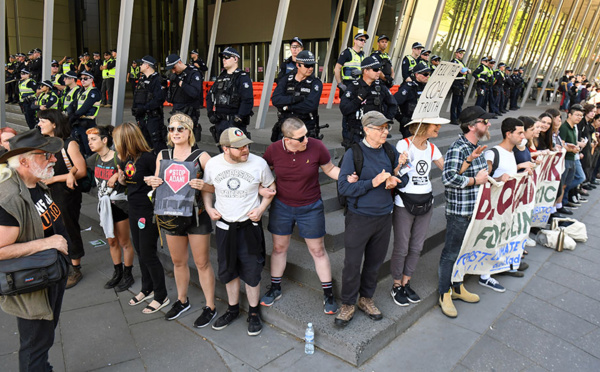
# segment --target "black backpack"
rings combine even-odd
[[[363,154],[362,149],[358,143],[353,143],[350,148],[353,150],[353,158],[355,171],[358,177],[360,178],[364,163],[364,158]],[[394,147],[390,144],[388,142],[384,142],[383,147],[385,151],[389,158],[393,169],[394,163],[397,160],[395,154]],[[344,208],[344,215],[346,214],[348,207],[347,196],[340,194],[339,185],[336,181],[337,195],[338,201],[340,205]],[[344,156],[343,154],[338,163],[338,167],[341,167],[343,160]],[[354,207],[357,208],[358,196],[355,200]]]

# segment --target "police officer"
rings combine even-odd
[[[59,64],[56,60],[52,60],[51,65],[51,73],[50,80],[57,91],[57,94],[60,99],[62,91],[66,88],[64,87],[66,87],[63,76],[64,74],[60,72]]]
[[[37,101],[35,105],[31,107],[37,110],[55,109],[59,109],[59,98],[53,90],[53,85],[52,81],[48,80],[43,80],[39,85],[38,89],[39,93]]]
[[[15,98],[19,95],[15,93],[15,87],[17,84],[16,72],[17,62],[15,55],[9,55],[9,61],[5,68],[6,90],[5,88],[7,98],[6,103],[10,104],[11,103],[18,102],[18,98]]]
[[[167,100],[173,104],[173,112],[181,112],[189,116],[192,120],[194,124],[194,135],[196,140],[200,142],[202,129],[199,121],[200,111],[203,95],[202,75],[196,68],[185,65],[177,54],[170,54],[166,60],[166,68],[173,71],[169,77],[170,85]]]
[[[67,73],[63,74],[63,78],[65,86],[62,97],[62,111],[68,114],[69,107],[76,102],[77,95],[80,88],[77,82],[77,74],[73,71],[68,71]]]
[[[408,129],[407,123],[410,122],[417,104],[431,73],[431,70],[425,62],[419,62],[413,69],[409,80],[404,82],[399,88],[394,97],[398,105],[398,111],[395,117],[400,124],[400,131],[405,139],[412,135]]]
[[[94,77],[94,84],[97,88],[102,86],[102,72],[101,68],[103,64],[101,57],[99,52],[93,52],[92,68],[91,70]],[[86,70],[84,64],[84,68],[79,72],[82,73]]]
[[[489,61],[487,57],[483,57],[480,64],[473,72],[473,76],[476,80],[475,81],[477,97],[476,104],[486,111],[489,99],[489,90],[493,77],[491,71],[488,66],[488,61]]]
[[[403,82],[410,78],[412,71],[417,64],[417,59],[419,58],[424,47],[421,43],[415,42],[412,46],[412,50],[411,54],[404,57],[402,61],[402,72]]]
[[[93,81],[94,77],[92,73],[88,71],[84,71],[81,75],[81,81],[82,87],[79,91],[76,102],[68,108],[69,123],[72,128],[71,136],[78,142],[85,156],[89,157],[92,153],[89,147],[87,139],[86,130],[96,126],[96,118],[99,110],[101,99],[99,90],[93,86]]]
[[[488,57],[488,75],[492,77],[489,80],[488,100],[489,112],[501,117],[501,114],[498,108],[498,101],[496,96],[494,93],[494,88],[496,81],[495,72],[496,61],[492,57]]]
[[[322,90],[322,84],[321,80],[313,75],[315,65],[316,61],[313,53],[307,50],[303,50],[296,57],[296,74],[292,73],[285,75],[280,79],[276,88],[271,98],[273,104],[278,110],[278,122],[274,125],[271,140],[274,142],[282,138],[281,129],[281,124],[289,117],[294,116],[303,121],[308,131],[307,135],[310,137],[321,139],[318,118],[318,108]]]
[[[461,66],[461,70],[457,74],[451,88],[452,92],[451,105],[451,110],[450,119],[452,124],[458,124],[458,119],[462,111],[462,107],[464,100],[466,76],[472,71],[466,67],[462,60],[466,51],[465,49],[459,47],[454,53],[455,57],[449,62],[458,64]]]
[[[430,60],[431,50],[425,49],[423,49],[420,54],[419,58],[417,59],[417,63],[422,62],[423,62],[428,65],[430,64]]]
[[[363,115],[371,111],[377,111],[382,113],[391,121],[397,113],[397,105],[396,101],[386,86],[378,80],[381,65],[375,56],[369,56],[364,59],[361,64],[362,75],[360,79],[349,84],[346,93],[341,96],[340,109],[342,113],[347,120],[350,134],[350,138],[344,138],[343,146],[347,149],[354,143],[358,143],[364,138],[361,120]]]
[[[102,74],[101,95],[101,107],[112,107],[113,98],[114,82],[115,77],[116,73],[116,61],[112,57],[111,52],[106,51],[108,52],[104,52],[104,60],[100,68]]]
[[[205,63],[199,56],[198,50],[196,49],[195,49],[191,51],[190,56],[189,66],[194,68],[198,70],[200,73],[200,75],[203,82],[204,73],[209,70]]]
[[[512,77],[512,69],[510,66],[506,66],[505,69],[505,75],[506,77],[504,83],[504,104],[505,105],[500,108],[506,112],[508,112],[509,108],[510,100],[512,92],[514,88],[514,83]]]
[[[523,83],[523,80],[519,74],[519,70],[516,66],[513,69],[513,74],[510,76],[512,83],[510,99],[510,110],[516,110],[520,108],[517,103],[519,94]]]
[[[506,65],[502,62],[498,64],[498,68],[494,72],[494,83],[492,91],[494,96],[495,104],[496,114],[500,115],[507,112],[505,109],[505,95],[504,97],[506,75],[505,74],[505,69]]]
[[[29,128],[32,129],[36,126],[37,122],[35,115],[35,109],[31,106],[35,105],[36,100],[37,82],[31,78],[31,74],[26,68],[22,68],[20,72],[20,77],[21,79],[18,86],[19,90],[19,102],[21,110],[25,117],[26,122]]]
[[[32,55],[31,64],[28,66],[31,73],[31,77],[37,82],[40,82],[42,74],[42,60],[41,53],[42,53],[41,49],[37,48],[36,47],[33,51]]]
[[[395,74],[394,72],[389,54],[386,51],[388,47],[389,39],[386,35],[382,35],[378,37],[378,50],[374,51],[371,55],[377,58],[382,67],[380,72],[379,79],[382,82],[389,88],[393,87]]]
[[[140,77],[140,67],[137,60],[133,60],[128,73],[127,74],[127,83],[131,84],[132,88],[132,91],[135,92],[136,88],[136,86]]]
[[[218,55],[222,60],[224,70],[217,78],[215,82],[212,86],[206,98],[206,105],[210,122],[215,125],[210,129],[216,143],[219,143],[219,139],[222,132],[229,127],[238,127],[249,136],[247,129],[250,117],[253,115],[252,109],[253,105],[253,93],[252,82],[249,76],[238,68],[240,56],[237,50],[232,47],[228,47]]]
[[[335,78],[341,91],[340,96],[346,91],[347,87],[351,82],[359,79],[361,75],[361,63],[365,57],[363,49],[365,43],[369,36],[364,33],[357,33],[355,36],[352,48],[348,48],[341,53],[338,59],[334,69]]]
[[[62,60],[57,63],[62,66],[62,70],[61,73],[63,74],[67,72],[68,71],[75,71],[75,65],[72,60],[72,58],[68,56],[64,56]]]
[[[281,65],[280,70],[277,77],[277,82],[284,76],[296,72],[296,59],[298,54],[303,51],[303,44],[302,40],[298,37],[294,37],[291,42],[290,45],[291,52],[291,56],[284,60]]]
[[[151,56],[147,55],[142,58],[140,67],[141,75],[134,93],[132,112],[148,144],[152,147],[155,154],[166,148],[165,137],[166,139],[166,132],[164,124],[163,108],[163,104],[165,100],[165,90],[162,85],[162,81],[161,77],[156,71],[156,60]]]
[[[431,56],[429,66],[431,70],[432,74],[434,72],[437,67],[441,62],[441,57],[435,54]]]

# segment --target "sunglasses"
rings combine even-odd
[[[429,54],[422,54],[422,56],[430,57],[429,56],[431,55]]]
[[[88,77],[84,77],[80,79],[83,81],[92,80],[92,78]]]
[[[222,59],[226,60],[230,59],[234,57],[233,55],[229,55],[229,56],[224,55],[223,54]]]
[[[375,72],[379,72],[380,70],[380,68],[373,68],[371,69]]]
[[[306,136],[302,136],[298,138],[288,137],[284,137],[286,138],[297,141],[301,143],[306,139]]]
[[[45,156],[45,159],[48,160],[54,155],[51,153],[45,152],[43,153],[35,153],[31,154],[34,155],[41,156],[41,155]]]
[[[422,75],[426,77],[430,76],[430,73],[429,72],[425,72],[423,73],[419,73]]]
[[[304,67],[308,69],[314,68],[315,65],[313,64],[299,64],[300,67]]]
[[[168,126],[167,128],[170,133],[172,133],[176,130],[178,131],[176,132],[182,133],[186,128],[183,126],[178,126],[176,127],[172,126]]]
[[[366,39],[358,38],[360,39],[356,39],[361,42],[366,42]]]
[[[486,125],[490,122],[489,121],[488,119],[479,119],[478,118],[477,123],[481,123],[485,125]]]

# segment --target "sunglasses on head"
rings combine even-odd
[[[174,127],[176,126],[169,126],[167,127],[168,131],[172,133],[176,130],[177,130],[177,132],[181,133],[186,129],[185,127],[180,125],[181,126]]]

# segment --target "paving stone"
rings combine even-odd
[[[561,252],[564,254],[557,254],[552,256],[548,261],[563,267],[570,269],[579,273],[595,279],[600,281],[600,272],[598,269],[598,263],[592,262],[586,259],[573,254],[569,254],[569,252]]]
[[[524,289],[524,292],[542,300],[548,301],[569,291],[572,290],[554,282],[548,280],[538,275],[537,275],[532,278]]]
[[[131,287],[130,290],[117,293],[119,303],[126,321],[129,326],[136,324],[150,321],[156,319],[164,319],[164,308],[160,311],[150,314],[143,314],[142,311],[152,300],[148,300],[141,304],[134,306],[129,305],[129,301],[136,294],[138,293],[142,285],[137,282],[133,285],[138,287],[133,292]]]
[[[138,358],[116,364],[112,364],[94,371],[98,372],[123,372],[144,371],[145,367],[141,359],[142,358]]]
[[[461,364],[457,364],[452,370],[452,372],[468,372],[472,371],[472,370]]]
[[[595,294],[587,294],[585,295],[574,291],[570,291],[558,296],[549,301],[549,302],[555,306],[579,317],[597,326],[600,326],[600,312],[597,310],[600,309],[600,301],[592,299],[588,296],[592,296]]]
[[[474,346],[469,352],[466,357],[461,360],[461,364],[470,369],[476,371],[485,371],[494,370],[500,365],[502,370],[511,371],[523,370],[534,364],[532,361],[527,358],[488,336],[484,335]]]
[[[71,310],[116,301],[117,297],[113,289],[106,290],[102,287],[106,281],[106,277],[99,271],[82,264],[83,279],[75,286],[65,291],[62,307],[62,312],[70,311]]]
[[[333,359],[330,354],[316,348],[314,354],[310,355],[305,354],[303,342],[299,342],[295,347],[283,355],[261,368],[261,372],[296,371],[322,371],[326,365],[327,370],[340,371],[356,371],[361,370],[337,358]]]
[[[233,355],[229,352],[217,346],[212,345],[217,351],[225,363],[229,370],[233,371],[246,372],[254,372],[259,371],[239,359]]]
[[[3,370],[10,371],[18,371],[19,369],[18,353],[16,352],[17,351],[6,354],[0,356],[0,366],[1,364]]]
[[[10,315],[0,310],[0,335],[3,335],[0,338],[0,356],[6,355],[18,351],[19,347],[19,338],[16,317]]]
[[[600,328],[595,328],[594,330],[578,339],[573,343],[582,349],[600,359]]]
[[[580,273],[549,262],[544,264],[538,275],[559,284],[581,293],[600,293],[600,281],[594,279]]]

